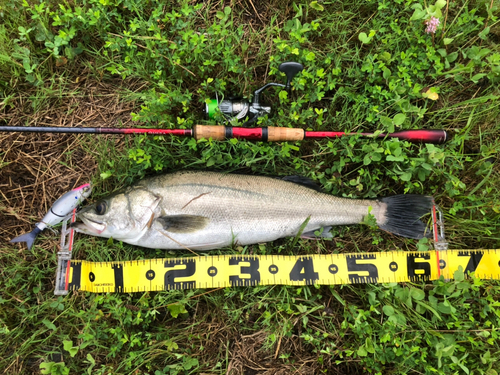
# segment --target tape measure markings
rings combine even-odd
[[[431,280],[437,280],[441,275],[447,279],[451,279],[460,266],[466,275],[471,271],[481,278],[500,279],[500,250],[449,250],[442,251],[414,252],[395,251],[380,253],[364,253],[294,256],[272,255],[225,255],[125,261],[121,262],[92,262],[76,260],[71,261],[69,290],[83,290],[93,292],[123,292],[156,291],[176,289],[215,288],[238,286],[279,285],[308,285],[317,284],[330,285]]]

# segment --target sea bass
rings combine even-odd
[[[376,200],[365,200],[340,198],[324,193],[310,180],[296,176],[281,178],[207,172],[178,172],[145,179],[119,193],[82,209],[77,215],[78,222],[71,224],[79,232],[118,240],[131,244],[149,248],[206,250],[219,248],[236,244],[245,245],[272,241],[284,237],[297,235],[304,223],[308,220],[302,234],[309,237],[314,236],[314,232],[324,227],[324,234],[334,225],[360,224],[369,213],[374,216],[379,228],[401,236],[418,239],[425,236],[426,226],[419,218],[431,210],[433,197],[418,195],[398,195]]]

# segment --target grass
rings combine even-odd
[[[270,175],[304,175],[320,183],[330,194],[355,198],[370,198],[400,193],[432,194],[445,213],[447,239],[453,249],[500,248],[500,135],[500,13],[496,1],[478,1],[364,0],[327,2],[255,1],[157,2],[132,0],[71,2],[1,0],[0,5],[0,123],[14,125],[127,126],[184,127],[210,123],[200,114],[206,99],[218,94],[248,96],[266,82],[285,80],[277,68],[282,61],[300,61],[306,69],[294,79],[292,95],[285,97],[272,88],[265,95],[274,112],[262,125],[301,127],[314,130],[383,131],[423,128],[446,129],[453,137],[446,145],[415,145],[394,140],[344,139],[268,144],[237,141],[220,142],[163,137],[0,135],[0,235],[5,241],[30,229],[59,195],[81,182],[93,180],[95,200],[150,174],[188,169],[213,170]],[[0,368],[4,373],[91,374],[302,374],[321,373],[356,374],[498,374],[499,282],[469,278],[416,284],[288,287],[284,286],[183,291],[127,295],[74,293],[66,297],[53,297],[57,244],[57,236],[46,230],[31,253],[6,242],[0,243]],[[244,250],[255,254],[299,254],[423,249],[426,244],[389,235],[365,226],[334,228],[335,241],[284,240],[249,247]],[[153,251],[82,235],[76,240],[74,257],[96,261],[172,257],[170,251]],[[424,21],[433,15],[442,21],[435,34],[426,34]],[[228,254],[240,251],[229,248],[210,252]]]

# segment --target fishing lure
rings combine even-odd
[[[66,193],[56,200],[48,212],[41,221],[35,224],[35,228],[30,232],[17,237],[11,240],[10,243],[26,242],[28,249],[31,249],[38,234],[44,230],[48,226],[53,226],[59,223],[86,199],[91,194],[92,186],[88,183],[76,188]]]

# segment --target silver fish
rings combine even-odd
[[[307,237],[314,237],[314,232],[324,227],[324,234],[334,225],[359,224],[370,213],[375,217],[377,224],[381,229],[410,238],[423,238],[427,227],[419,220],[422,215],[429,213],[433,201],[432,197],[419,195],[398,195],[377,200],[365,200],[340,198],[318,191],[311,180],[298,177],[277,178],[208,172],[178,172],[145,179],[121,192],[85,208],[78,213],[79,222],[72,224],[77,232],[119,240],[130,244],[157,249],[178,249],[209,250],[237,244],[245,245],[272,241],[284,237],[297,235],[305,221],[309,219],[302,233]]]

